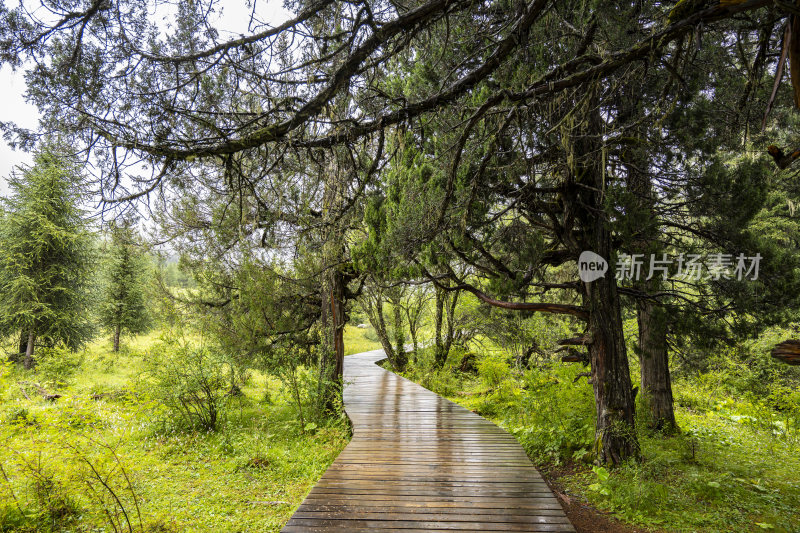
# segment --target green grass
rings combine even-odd
[[[380,349],[381,347],[373,328],[371,326],[361,329],[349,324],[345,326],[344,335],[344,339],[345,355],[350,355],[358,353]]]
[[[594,433],[594,409],[592,389],[585,378],[572,382],[583,369],[578,365],[556,362],[538,369],[518,371],[497,353],[480,355],[476,375],[458,372],[461,353],[455,352],[442,371],[430,369],[430,354],[422,352],[419,367],[408,369],[406,376],[497,423],[516,436],[536,464],[545,471],[559,472],[558,482],[570,492],[632,524],[660,531],[703,532],[730,532],[753,531],[799,532],[800,528],[800,424],[797,412],[771,410],[764,399],[751,395],[737,396],[719,386],[720,375],[678,379],[674,385],[677,415],[682,434],[668,438],[639,429],[643,460],[609,471],[592,469],[590,452]]]
[[[227,399],[222,426],[215,432],[182,431],[172,424],[162,406],[151,400],[138,378],[143,365],[141,355],[158,336],[152,335],[131,340],[121,354],[108,353],[108,342],[96,342],[87,349],[80,369],[59,392],[64,396],[53,403],[45,402],[31,389],[27,400],[17,382],[38,380],[39,376],[15,370],[0,381],[0,531],[113,531],[112,520],[127,529],[122,507],[138,530],[137,501],[145,531],[251,532],[278,531],[349,439],[347,430],[341,422],[304,432],[288,395],[276,380],[254,373],[243,390],[244,396]],[[98,401],[90,397],[99,392],[117,394]],[[107,490],[91,471],[96,468],[109,487]]]

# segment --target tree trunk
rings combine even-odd
[[[435,348],[434,357],[436,368],[442,368],[446,361],[454,339],[455,317],[455,311],[458,300],[459,291],[450,291],[440,288],[435,289],[436,302],[435,325]],[[444,336],[442,331],[443,327],[445,329]]]
[[[435,333],[434,360],[435,365],[438,369],[443,367],[448,355],[448,351],[445,351],[442,340],[442,328],[446,293],[445,289],[435,288],[435,317],[434,321]]]
[[[641,392],[649,411],[649,427],[669,433],[674,432],[677,428],[673,407],[673,399],[669,367],[667,343],[667,327],[664,309],[647,300],[639,299],[637,303],[637,313],[639,336],[639,344],[641,375]]]
[[[637,298],[635,302],[637,313],[639,339],[638,348],[641,372],[641,394],[649,413],[649,426],[667,432],[673,431],[678,428],[674,416],[667,343],[668,326],[666,313],[662,305],[648,298]],[[631,195],[632,201],[626,211],[633,220],[640,221],[634,225],[630,253],[642,253],[645,258],[660,257],[665,248],[661,242],[660,219],[654,208],[657,199],[652,182],[651,163],[652,154],[648,150],[647,137],[644,126],[638,126],[633,135],[641,141],[625,148],[620,155],[626,172],[626,186]],[[636,116],[641,96],[639,87],[629,86],[621,99],[620,122],[627,123]],[[645,294],[655,294],[662,290],[662,282],[657,272],[651,280],[634,281],[634,286]]]
[[[588,327],[593,342],[588,346],[596,408],[595,447],[596,459],[599,463],[617,465],[628,459],[639,457],[639,449],[635,426],[635,405],[621,317],[621,307],[613,266],[604,276],[591,282],[584,282],[583,303],[588,312]],[[570,177],[577,184],[565,194],[565,205],[574,212],[580,236],[576,243],[570,229],[561,237],[567,242],[574,243],[579,249],[590,250],[612,263],[614,255],[606,203],[606,176],[602,142],[602,121],[594,98],[583,99],[585,122],[568,130],[573,150]]]
[[[32,369],[35,365],[35,361],[33,358],[36,335],[34,330],[31,330],[28,336],[26,349],[25,354],[23,361],[25,369]]]
[[[370,322],[375,330],[386,356],[393,368],[398,370],[393,346],[391,342],[383,313],[383,303],[382,296],[378,294],[369,296],[374,299],[369,305],[370,310],[369,315]]]
[[[595,448],[598,463],[617,465],[629,458],[638,458],[639,450],[635,427],[635,404],[622,326],[619,301],[614,276],[609,276],[586,284],[585,304],[589,311],[589,329],[592,339],[589,349],[591,372],[596,408]]]
[[[322,350],[320,366],[320,381],[319,386],[320,406],[324,411],[333,412],[337,406],[337,399],[342,386],[343,378],[344,345],[343,334],[345,324],[344,281],[342,274],[338,269],[331,268],[324,276],[321,307],[322,311],[321,318],[323,329]]]
[[[394,339],[394,345],[390,336],[390,329],[386,323],[383,310],[384,294],[381,289],[375,289],[375,292],[368,293],[364,304],[370,322],[375,330],[384,351],[393,369],[397,371],[405,370],[408,360],[408,356],[404,344],[402,316],[402,310],[399,305],[399,298],[389,299],[394,304],[392,331]]]
[[[321,412],[333,413],[340,407],[343,381],[344,344],[343,335],[346,317],[345,308],[345,279],[342,267],[345,260],[344,230],[339,215],[344,204],[342,171],[333,159],[325,170],[324,183],[322,228],[326,228],[323,238],[322,250],[321,299],[321,334],[322,338],[319,368],[319,377],[317,405]]]
[[[405,341],[404,328],[402,316],[401,302],[401,298],[395,298],[391,300],[393,307],[393,329],[395,344],[395,351],[396,365],[400,370],[404,370],[407,365],[408,359],[408,355],[405,346]]]
[[[18,347],[18,350],[15,352],[12,351],[8,356],[8,361],[12,363],[17,363],[22,362],[27,349],[28,339],[28,335],[24,330],[20,332]]]
[[[459,291],[455,291],[449,294],[449,304],[447,307],[447,333],[444,344],[444,351],[448,355],[454,339],[455,327],[456,318],[455,320],[455,313],[459,296]]]
[[[412,349],[413,347],[412,357],[413,363],[416,364],[417,360],[417,355],[419,347],[418,342],[417,333],[417,329],[416,324],[412,326],[409,322],[409,332],[412,339]]]
[[[120,340],[121,328],[120,324],[116,324],[113,336],[113,352],[119,352],[120,344]]]

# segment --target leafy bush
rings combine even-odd
[[[509,374],[510,368],[505,359],[497,356],[488,355],[479,359],[477,364],[478,374],[487,387],[493,388],[498,386]]]
[[[364,329],[364,334],[363,332],[364,337],[368,340],[376,343],[380,342],[380,340],[375,330],[371,326],[368,328]]]
[[[196,347],[187,342],[163,341],[154,345],[147,357],[147,373],[153,396],[168,408],[173,420],[178,420],[183,427],[193,429],[216,430],[226,400],[227,386],[226,374],[229,368],[224,357],[217,350],[207,347]]]
[[[583,380],[575,381],[575,377],[582,369],[576,365],[555,364],[550,368],[536,368],[526,371],[524,375],[524,391],[521,398],[517,416],[508,422],[510,429],[517,437],[530,456],[539,461],[548,461],[559,464],[572,460],[590,460],[594,433],[594,402],[591,387]]]
[[[21,407],[14,407],[6,414],[6,423],[12,426],[31,426],[36,425],[36,418],[29,413],[28,409]]]
[[[461,388],[459,378],[451,369],[443,368],[445,369],[430,370],[421,374],[418,378],[421,385],[426,388],[444,396],[453,396]]]
[[[42,377],[44,382],[54,387],[62,387],[68,384],[71,379],[83,363],[84,359],[83,353],[79,353],[71,350],[63,345],[58,345],[54,347],[42,347],[36,355],[36,371]]]

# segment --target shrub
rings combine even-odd
[[[154,397],[167,407],[174,419],[180,421],[184,427],[193,429],[216,430],[226,398],[227,388],[226,372],[228,367],[224,357],[217,350],[207,347],[196,347],[187,342],[182,344],[172,341],[166,341],[155,344],[147,358],[147,372]]]
[[[35,417],[29,413],[28,409],[20,407],[14,407],[6,415],[6,423],[13,426],[32,426],[37,424]]]
[[[483,382],[489,387],[493,388],[498,386],[509,374],[510,370],[509,366],[505,359],[494,356],[486,356],[480,359],[477,364],[478,374]]]
[[[36,371],[42,377],[44,382],[54,387],[62,387],[68,384],[71,379],[83,363],[84,357],[82,353],[77,353],[62,345],[58,345],[54,347],[44,347],[40,349],[36,356]]]
[[[558,464],[574,459],[581,460],[590,459],[594,433],[594,405],[591,387],[582,380],[575,381],[575,377],[582,369],[576,365],[558,365],[551,368],[531,369],[524,373],[525,389],[521,399],[521,408],[519,416],[510,429],[518,438],[530,456],[539,461],[551,461]]]

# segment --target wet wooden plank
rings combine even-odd
[[[440,531],[544,531],[575,532],[559,503],[514,438],[505,431],[479,416],[417,385],[375,365],[384,356],[380,350],[346,357],[344,406],[353,424],[353,439],[315,486],[282,531],[288,533],[381,531],[406,533]]]

